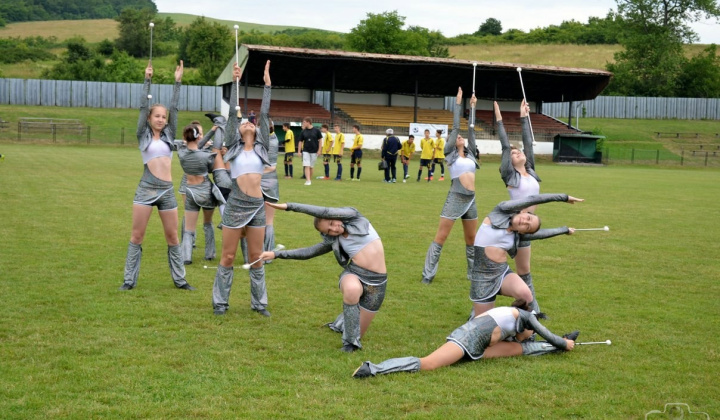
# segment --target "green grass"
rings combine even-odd
[[[132,197],[141,173],[139,152],[133,147],[60,146],[0,142],[0,193],[3,247],[0,253],[0,412],[3,418],[419,418],[639,418],[669,402],[683,402],[714,417],[720,415],[717,337],[719,256],[717,202],[720,173],[716,170],[652,169],[641,167],[568,167],[542,163],[538,168],[545,192],[567,192],[587,200],[579,205],[549,204],[539,208],[545,226],[612,227],[610,232],[581,232],[533,244],[533,271],[540,303],[551,318],[545,325],[558,333],[580,328],[582,341],[612,339],[613,346],[587,346],[563,355],[479,361],[421,374],[398,374],[358,381],[349,376],[362,361],[430,353],[466,318],[469,306],[461,230],[457,225],[444,248],[438,276],[431,286],[420,285],[420,273],[449,185],[445,182],[384,185],[369,158],[360,183],[315,181],[305,188],[299,179],[280,179],[282,200],[332,205],[352,205],[368,216],[384,240],[389,273],[387,300],[363,341],[365,350],[350,355],[339,352],[340,336],[321,327],[342,309],[336,280],[340,270],[331,254],[308,261],[278,261],[266,267],[272,318],[263,319],[249,310],[247,273],[238,270],[227,316],[212,316],[211,293],[214,271],[202,269],[200,247],[195,254],[195,264],[187,267],[187,279],[199,290],[192,293],[176,290],[169,277],[161,226],[155,213],[148,227],[138,289],[118,293],[130,229]],[[276,216],[277,241],[291,248],[313,244],[320,239],[307,216],[282,212]],[[478,212],[483,215],[507,195],[498,176],[496,163],[486,163],[477,175]],[[174,180],[180,180],[180,166],[173,164]]]
[[[227,26],[232,29],[234,25],[238,25],[240,31],[248,32],[254,30],[263,33],[271,33],[288,29],[301,29],[304,27],[284,25],[269,25],[246,22],[242,22],[205,17],[206,20],[210,22],[216,22]],[[170,17],[181,27],[189,25],[199,17],[197,15],[177,13],[158,13],[158,17],[163,19],[166,17]],[[326,31],[331,33],[333,31]]]

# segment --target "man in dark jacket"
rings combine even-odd
[[[386,132],[387,135],[382,144],[381,153],[382,158],[386,163],[384,171],[384,182],[389,183],[396,183],[396,164],[398,155],[402,145],[399,139],[393,135],[393,129],[387,129]]]
[[[312,121],[310,117],[305,117],[302,123],[303,130],[299,138],[298,147],[298,153],[302,154],[305,178],[306,180],[305,185],[311,185],[311,181],[313,174],[313,170],[317,157],[318,152],[322,145],[322,138],[323,136],[320,130],[312,125]]]

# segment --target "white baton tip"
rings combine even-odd
[[[209,267],[206,265],[204,265],[203,268],[206,269]]]
[[[238,111],[242,108],[240,106],[236,106],[235,109],[237,111]]]
[[[611,345],[611,340],[607,340],[606,343],[607,345]]]
[[[154,23],[152,22],[150,22],[149,25],[149,27],[152,27],[150,28],[154,27]]]
[[[243,269],[248,270],[250,269],[250,264],[243,264],[242,267]]]
[[[522,68],[521,67],[517,67],[517,72],[521,72],[522,70]]]
[[[608,226],[604,226],[604,231],[609,231],[609,227]]]
[[[237,24],[232,27],[237,30],[238,28],[239,30],[239,24],[238,26]]]
[[[150,94],[148,94],[147,97],[148,99],[152,99],[152,95]]]

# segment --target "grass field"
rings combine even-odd
[[[336,285],[340,269],[330,254],[310,261],[277,261],[267,267],[271,319],[250,312],[246,272],[237,271],[228,314],[221,319],[212,314],[210,293],[215,271],[203,270],[199,247],[186,276],[197,292],[175,290],[169,276],[161,227],[156,213],[150,220],[138,289],[119,293],[131,218],[131,202],[141,171],[137,148],[0,143],[0,171],[0,236],[4,239],[0,254],[0,417],[7,418],[501,418],[643,418],[646,411],[662,409],[664,403],[681,402],[714,418],[720,415],[717,332],[720,256],[717,204],[720,176],[717,170],[676,170],[641,167],[568,167],[542,163],[538,168],[544,192],[568,192],[587,201],[573,206],[557,203],[540,206],[544,226],[611,227],[610,232],[585,232],[533,244],[533,271],[541,307],[552,317],[545,325],[559,333],[580,328],[582,341],[613,340],[613,346],[587,346],[562,355],[489,360],[461,364],[437,371],[354,380],[349,375],[363,361],[410,355],[422,356],[434,350],[467,316],[469,304],[461,230],[456,226],[444,249],[437,278],[430,287],[419,283],[424,255],[433,236],[448,187],[448,182],[384,184],[369,158],[360,183],[315,181],[306,188],[299,179],[280,179],[282,201],[355,206],[371,220],[383,239],[389,270],[388,293],[384,305],[363,341],[365,350],[350,355],[339,352],[340,336],[322,327],[342,309]],[[319,238],[307,216],[282,212],[276,218],[277,241],[291,248],[316,243]],[[478,213],[485,214],[507,195],[498,176],[496,163],[485,164],[477,176]],[[176,185],[181,171],[176,161],[173,166]]]

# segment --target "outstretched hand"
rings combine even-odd
[[[462,103],[462,99],[463,95],[462,88],[460,87],[459,86],[458,91],[456,97],[456,104],[459,105]]]
[[[498,103],[495,101],[493,102],[494,106],[494,111],[496,119],[496,121],[502,121],[502,117]]]
[[[270,71],[270,60],[267,60],[264,71],[263,79],[264,81],[266,86],[271,86]]]
[[[263,251],[265,252],[261,253],[260,258],[261,261],[267,261],[275,259],[276,256],[274,251]]]
[[[184,69],[183,60],[180,60],[180,64],[176,67],[175,74],[175,81],[179,83],[180,81],[181,83]]]
[[[265,204],[276,209],[283,210],[287,210],[288,206],[287,203],[274,203],[266,202]]]
[[[243,71],[243,70],[241,67],[240,68],[236,62],[234,65],[233,63],[233,78],[237,81],[241,78]]]
[[[529,113],[530,108],[528,103],[523,99],[520,106],[520,116],[521,118],[526,117],[530,114]]]
[[[572,204],[573,204],[576,202],[582,202],[585,200],[583,199],[577,198],[570,196],[568,196],[568,198],[567,203]]]
[[[575,228],[568,228],[568,233],[566,234],[571,235],[575,233]]]
[[[147,79],[151,79],[153,75],[153,69],[151,61],[150,62],[149,60],[148,65],[145,70],[145,78]]]
[[[477,99],[474,93],[473,93],[470,100],[471,107],[474,108],[476,107]]]

